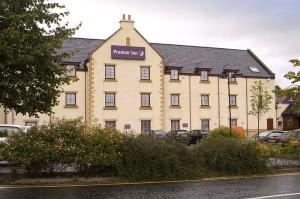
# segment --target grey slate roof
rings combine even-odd
[[[181,72],[186,73],[194,73],[194,68],[211,68],[210,74],[220,74],[220,71],[225,68],[237,69],[239,70],[238,74],[251,77],[251,76],[256,77],[272,78],[274,74],[267,70],[264,65],[257,60],[248,50],[243,50],[219,48],[205,47],[195,46],[179,45],[169,44],[151,43],[152,47],[158,51],[160,55],[164,57],[166,66],[175,65],[183,67]],[[80,62],[85,61],[88,57],[88,53],[96,49],[100,45],[104,42],[104,40],[98,39],[74,38],[70,38],[65,41],[61,50],[63,52],[67,51],[68,52],[75,51],[76,54],[65,60],[71,62]],[[257,68],[260,72],[252,72],[249,68],[249,66],[253,66]]]

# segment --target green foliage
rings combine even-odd
[[[199,157],[200,164],[204,167],[209,171],[214,172],[218,174],[232,175],[247,174],[252,174],[262,172],[266,170],[266,166],[267,156],[262,148],[259,143],[253,142],[249,142],[241,138],[221,136],[211,136],[201,142],[200,143],[197,148],[197,152],[196,152]]]
[[[0,105],[8,109],[13,109],[18,113],[28,114],[31,116],[40,113],[51,113],[51,108],[58,103],[59,87],[69,81],[65,74],[65,70],[62,65],[63,59],[67,54],[62,54],[56,53],[56,49],[61,48],[63,41],[75,33],[79,26],[73,28],[69,28],[67,23],[62,25],[63,18],[69,14],[63,7],[57,3],[51,3],[47,0],[0,0],[0,39],[1,43],[0,48]]]
[[[171,143],[160,140],[147,136],[140,136],[136,138],[130,137],[129,136],[126,142],[125,147],[123,152],[124,154],[122,163],[119,168],[119,174],[127,178],[136,179],[156,180],[160,179],[191,178],[196,176],[197,170],[197,166],[194,165],[192,153],[187,150],[186,146],[179,144]]]
[[[226,127],[220,127],[222,128],[217,128],[210,132],[209,135],[210,138],[221,137],[225,137],[240,138],[240,136],[239,132],[237,132],[233,130],[230,133],[230,128]]]
[[[74,161],[74,157],[78,157],[78,148],[80,148],[83,142],[83,127],[79,121],[58,121],[57,123],[53,124],[48,128],[42,129],[38,129],[34,128],[23,134],[15,134],[11,136],[7,143],[3,144],[4,145],[1,149],[1,155],[13,165],[20,167],[24,167],[28,174],[33,175],[39,175],[41,172],[52,173],[56,171],[62,170],[64,166],[70,166]]]
[[[51,175],[55,172],[62,172],[65,167],[69,166],[73,166],[79,170],[83,174],[88,175],[93,172],[94,175],[101,174],[106,167],[116,167],[121,156],[119,148],[123,142],[123,137],[118,131],[111,129],[103,129],[98,126],[92,127],[91,129],[85,130],[85,128],[80,121],[77,120],[73,121],[57,121],[48,128],[42,129],[33,128],[27,134],[18,134],[11,136],[7,143],[3,143],[0,152],[3,157],[11,163],[16,166],[25,168],[26,172],[30,175],[40,175],[44,173]]]
[[[251,110],[249,111],[249,115],[251,115],[256,116],[258,123],[258,132],[259,130],[259,124],[262,117],[262,116],[270,110],[270,106],[272,98],[266,87],[265,88],[262,82],[263,81],[255,81],[251,88],[250,92],[251,92],[250,100]]]
[[[101,128],[101,126],[94,126],[87,128],[78,120],[73,121],[57,121],[47,128],[39,129],[34,128],[23,134],[13,134],[6,143],[0,143],[0,154],[13,165],[17,167],[23,167],[27,173],[32,176],[51,175],[60,175],[66,166],[71,166],[75,168],[76,173],[87,176],[102,176],[115,175],[131,179],[155,180],[182,179],[192,179],[211,174],[244,174],[261,172],[265,170],[267,154],[262,146],[257,143],[252,142],[248,142],[240,138],[238,133],[230,133],[228,128],[216,129],[210,133],[209,137],[202,140],[198,146],[189,146],[173,142],[156,139],[150,136],[141,136],[135,137],[131,135],[125,135],[114,129],[110,128]]]
[[[83,145],[80,149],[79,155],[80,157],[76,163],[77,166],[80,173],[87,175],[104,174],[102,173],[108,172],[111,174],[115,174],[117,165],[120,163],[122,155],[121,150],[125,142],[125,136],[113,128],[106,128],[104,129],[99,126],[94,126],[89,129],[85,136],[84,147]]]
[[[284,89],[281,89],[277,87],[275,91],[276,95],[283,97],[291,98],[295,100],[293,106],[291,107],[296,108],[300,107],[300,100],[296,100],[299,99],[300,99],[300,88],[298,83],[300,82],[300,74],[299,69],[297,72],[291,71],[290,71],[286,74],[283,76],[287,79],[290,80],[292,85],[288,88]],[[289,61],[293,64],[294,67],[298,69],[298,68],[300,65],[300,60],[298,59],[293,59]]]

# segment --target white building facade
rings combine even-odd
[[[138,133],[144,130],[161,130],[168,131],[172,129],[183,129],[187,130],[202,129],[212,130],[221,126],[229,126],[229,106],[232,113],[231,122],[232,126],[241,126],[251,134],[256,131],[257,121],[255,117],[248,114],[251,108],[250,104],[251,88],[255,81],[262,81],[273,97],[269,112],[264,115],[260,125],[262,129],[273,129],[276,123],[275,96],[272,92],[275,88],[275,75],[262,61],[257,58],[251,50],[242,50],[167,44],[149,43],[135,28],[130,16],[123,16],[118,30],[105,40],[78,38],[70,38],[65,41],[61,51],[68,52],[75,52],[73,56],[64,61],[68,71],[68,76],[77,80],[69,85],[63,86],[59,105],[53,108],[54,114],[50,116],[41,114],[39,118],[31,118],[20,114],[16,115],[13,111],[4,112],[3,107],[0,113],[0,123],[38,125],[50,124],[52,118],[63,118],[70,119],[81,118],[87,124],[97,123],[113,126],[121,130],[130,130]],[[236,74],[229,79],[223,76],[224,70],[228,74]],[[228,81],[230,88],[230,96],[228,92]]]

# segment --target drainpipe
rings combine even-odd
[[[230,76],[228,75],[227,81],[228,87],[228,97],[229,111],[229,120],[230,132],[230,136],[232,133],[232,129],[231,118],[232,120],[231,112],[230,97],[231,93],[230,92],[230,85],[229,80]]]
[[[221,125],[220,124],[220,87],[219,80],[220,82],[220,77],[218,74],[218,123],[219,129]]]
[[[246,125],[247,133],[247,137],[249,136],[249,132],[248,119],[249,119],[248,116],[249,118],[248,111],[248,79],[246,76]]]
[[[84,94],[85,98],[84,96],[85,105],[85,109],[84,122],[86,127],[87,123],[87,93],[86,89],[87,85],[87,70],[85,72],[85,76],[84,83],[85,81],[84,86]],[[85,65],[86,69],[88,68],[86,67]]]
[[[191,132],[191,127],[192,123],[191,118],[191,74],[189,74],[189,129]]]

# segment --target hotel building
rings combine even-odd
[[[257,121],[255,117],[248,114],[251,108],[250,103],[251,87],[255,81],[262,81],[273,97],[269,111],[263,117],[260,124],[262,129],[273,129],[276,124],[275,97],[272,92],[275,88],[275,74],[250,50],[243,50],[157,43],[149,43],[134,27],[134,21],[128,16],[123,15],[120,24],[120,28],[105,40],[100,39],[70,38],[65,41],[60,51],[75,53],[63,62],[67,69],[67,73],[70,78],[78,80],[68,85],[63,86],[59,104],[53,108],[54,114],[50,116],[42,115],[38,118],[24,116],[13,111],[6,113],[2,109],[0,113],[0,123],[31,125],[35,124],[42,125],[48,124],[52,118],[64,118],[68,119],[81,118],[86,124],[99,123],[103,125],[115,126],[121,130],[131,130],[137,132],[150,129],[168,131],[172,129],[184,129],[188,130],[199,129],[212,129],[222,126],[229,126],[229,121],[234,126],[241,126],[250,133],[255,131],[257,127]],[[229,105],[232,113],[231,122],[229,115]],[[230,89],[230,96],[228,92],[228,82]],[[226,78],[228,74],[231,78]]]

